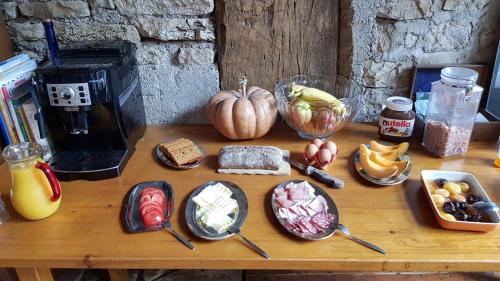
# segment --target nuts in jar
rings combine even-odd
[[[405,142],[412,136],[415,119],[415,114],[413,110],[413,101],[404,97],[389,97],[386,101],[384,110],[381,112],[379,120],[379,128],[378,132],[381,139],[392,142]]]

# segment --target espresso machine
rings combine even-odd
[[[54,156],[50,164],[60,180],[72,180],[77,179],[96,180],[114,177],[120,175],[134,150],[136,142],[142,137],[145,131],[145,114],[136,65],[131,44],[124,42],[107,43],[101,48],[99,44],[76,49],[59,50],[59,55],[41,66],[35,72],[34,80],[41,108],[52,144]]]

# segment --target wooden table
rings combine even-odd
[[[327,240],[311,242],[299,240],[287,234],[277,222],[270,209],[270,192],[277,184],[290,178],[314,181],[293,169],[291,177],[275,176],[222,175],[216,173],[218,151],[223,145],[238,144],[273,145],[292,151],[292,157],[299,158],[307,141],[298,138],[295,132],[285,126],[277,126],[264,138],[251,141],[228,141],[208,125],[150,127],[126,167],[121,177],[100,181],[85,181],[63,182],[63,202],[55,215],[40,221],[29,222],[14,214],[7,196],[10,186],[9,175],[5,164],[0,167],[0,192],[11,214],[10,222],[0,226],[0,267],[15,267],[20,277],[27,280],[51,280],[49,268],[98,268],[121,269],[130,268],[227,269],[292,269],[354,271],[500,271],[500,232],[484,233],[463,232],[440,229],[419,184],[420,171],[424,169],[436,169],[466,171],[476,175],[493,199],[500,199],[500,169],[491,166],[497,149],[494,142],[473,142],[466,156],[441,159],[432,158],[424,152],[418,144],[412,144],[410,152],[414,165],[409,180],[403,184],[389,187],[379,187],[368,184],[354,173],[352,155],[359,145],[377,137],[375,127],[364,124],[354,124],[333,137],[340,149],[340,156],[327,171],[344,179],[346,184],[343,190],[325,189],[336,202],[340,213],[340,221],[349,227],[352,233],[385,249],[388,255],[382,255],[351,241],[339,234]],[[237,237],[215,242],[205,241],[195,238],[190,232],[184,220],[183,208],[189,193],[204,182],[217,179],[232,181],[243,188],[249,200],[249,214],[242,232],[271,255],[271,260],[265,260],[249,248]],[[191,252],[166,231],[132,234],[125,233],[120,223],[120,213],[124,196],[135,183],[152,180],[166,180],[173,186],[175,193],[175,210],[172,220],[174,227],[193,242],[197,250]],[[207,161],[198,168],[191,170],[174,170],[166,168],[155,161],[152,152],[155,145],[166,138],[182,137],[196,140],[203,145],[208,155]],[[117,276],[120,271],[112,271],[113,277]]]

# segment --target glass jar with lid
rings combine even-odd
[[[463,154],[467,151],[483,89],[482,87],[475,85],[478,78],[478,73],[472,69],[457,67],[447,67],[441,70],[440,80],[431,83],[431,93],[427,110],[424,133],[422,144],[431,153],[439,157],[444,157]]]

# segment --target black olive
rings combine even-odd
[[[456,208],[456,209],[464,211],[468,210],[467,209],[467,203],[465,202],[457,201],[453,201]]]
[[[436,185],[440,188],[442,188],[444,185],[445,184],[449,181],[443,178],[439,178],[435,180]]]
[[[462,221],[466,221],[470,218],[469,217],[466,213],[458,211],[458,212],[453,213],[452,215],[458,220]]]
[[[455,205],[452,201],[447,201],[449,202],[445,202],[442,207],[443,207],[443,209],[446,213],[453,214],[458,211],[457,210],[457,209]]]
[[[479,201],[482,201],[482,198],[480,196],[472,194],[469,194],[466,198],[466,200],[468,204],[472,204]]]
[[[481,220],[481,214],[478,213],[478,214],[473,215],[468,217],[467,221],[474,222],[480,222]]]

